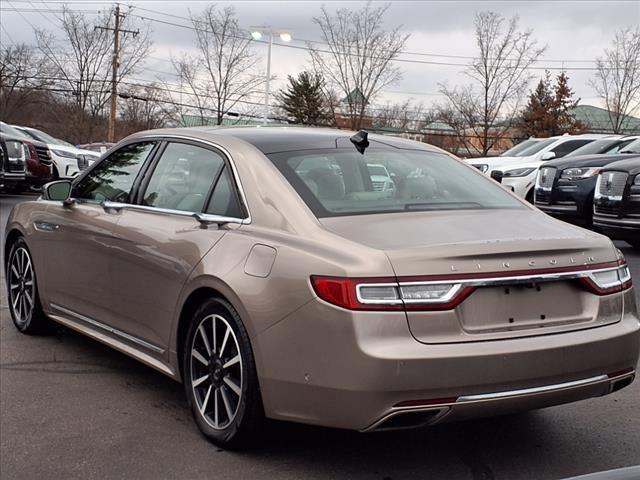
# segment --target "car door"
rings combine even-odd
[[[195,143],[171,141],[167,144],[147,174],[138,196],[138,206],[122,210],[117,227],[117,241],[111,257],[112,272],[118,304],[122,306],[114,320],[116,327],[141,340],[161,348],[168,344],[174,312],[181,291],[190,274],[201,259],[233,227],[212,225],[204,226],[193,215],[197,213],[209,213],[244,218],[232,181],[228,160],[220,150]]]
[[[139,142],[123,146],[99,163],[73,185],[71,194],[72,202],[53,202],[47,208],[49,229],[48,258],[46,263],[47,295],[51,308],[58,313],[85,318],[102,323],[109,324],[119,306],[114,300],[114,295],[110,260],[114,246],[114,230],[119,217],[116,213],[102,207],[105,201],[129,202],[139,173],[151,155],[158,142]]]

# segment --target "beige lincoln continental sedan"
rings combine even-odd
[[[52,320],[107,344],[182,382],[196,422],[205,436],[222,446],[238,446],[258,436],[264,417],[363,431],[374,431],[428,425],[446,421],[538,408],[609,394],[632,383],[638,359],[640,328],[629,271],[621,254],[607,237],[557,221],[525,203],[477,170],[436,147],[390,137],[326,129],[268,128],[172,129],[141,132],[124,139],[75,180],[49,183],[40,199],[17,205],[8,220],[5,243],[6,275],[11,315],[18,330],[29,334],[43,331]],[[386,171],[383,186],[375,173],[382,165]]]

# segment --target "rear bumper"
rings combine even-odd
[[[393,407],[389,413],[362,431],[375,431],[415,427],[479,417],[497,415],[557,405],[609,394],[627,386],[633,382],[636,373],[633,369],[563,383],[483,394],[464,396],[448,402],[434,403],[424,406],[403,406]]]
[[[490,341],[440,344],[423,344],[412,338],[403,313],[350,312],[329,306],[320,301],[313,301],[258,336],[254,346],[265,410],[268,417],[320,425],[366,431],[399,426],[388,422],[401,413],[419,413],[410,426],[545,407],[611,393],[619,372],[632,379],[640,346],[640,324],[630,290],[624,296],[629,309],[620,322],[606,326],[558,334]]]

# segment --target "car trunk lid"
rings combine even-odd
[[[352,217],[337,217],[320,219],[325,228],[343,237],[385,251],[399,280],[469,276],[481,279],[485,274],[489,276],[536,275],[544,271],[562,269],[566,270],[617,261],[615,250],[597,234],[562,223],[537,211],[528,209],[469,210],[370,215],[360,217],[356,223]],[[459,305],[451,310],[436,312],[407,311],[410,330],[417,340],[428,343],[443,343],[508,338],[566,331],[612,323],[620,320],[623,311],[619,294],[600,297],[583,289],[575,280],[558,278],[553,281],[517,281],[479,287]]]

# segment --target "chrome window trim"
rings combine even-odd
[[[83,315],[51,302],[50,306],[54,309],[71,316],[110,333],[134,343],[147,349],[159,354],[163,354],[165,350],[157,346],[138,338],[120,330],[116,329],[84,315]]]
[[[105,201],[101,203],[102,207],[105,209],[120,210],[124,209],[145,212],[155,214],[166,214],[193,218],[202,223],[212,223],[223,224],[227,223],[240,224],[246,224],[244,219],[233,217],[229,217],[218,215],[171,209],[134,204]]]
[[[252,218],[249,206],[246,197],[244,188],[231,153],[224,147],[212,141],[186,135],[168,134],[159,134],[155,135],[147,135],[135,138],[135,140],[154,140],[163,141],[163,139],[173,139],[190,141],[213,147],[221,151],[226,157],[229,162],[237,189],[240,196],[241,202],[247,213],[247,217],[238,220],[242,220],[240,223],[246,225],[252,223]],[[199,212],[190,212],[189,215],[194,216],[193,214],[215,216],[208,214],[202,214]],[[169,213],[166,209],[163,213]],[[238,223],[240,222],[226,222],[229,223]],[[152,209],[157,207],[148,207]]]

